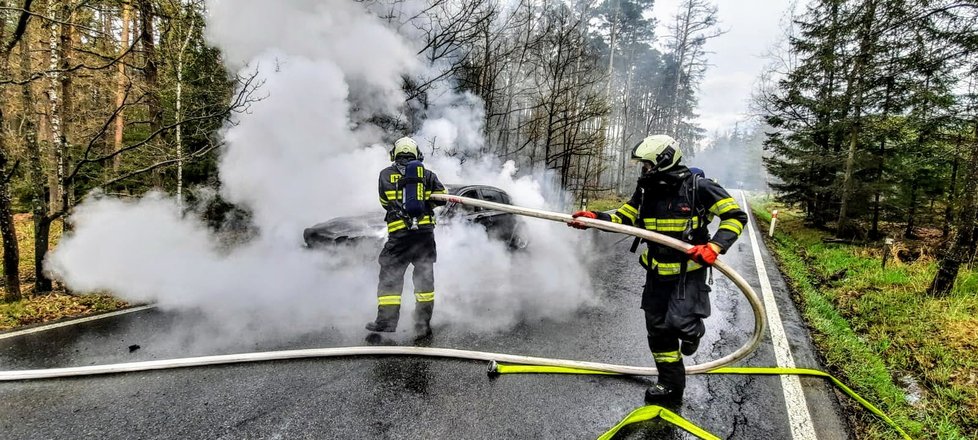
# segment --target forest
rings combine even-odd
[[[707,0],[684,0],[658,24],[654,0],[551,1],[430,0],[414,10],[395,0],[366,0],[362,3],[393,28],[409,30],[419,58],[431,67],[422,75],[402,78],[406,99],[398,115],[369,120],[389,133],[417,131],[443,80],[475,102],[482,132],[476,150],[429,144],[433,153],[460,157],[490,156],[515,162],[525,173],[543,173],[578,199],[610,197],[631,192],[636,170],[628,158],[632,145],[649,133],[669,133],[678,139],[690,159],[727,164],[707,171],[730,187],[774,192],[780,200],[803,209],[807,223],[834,232],[840,239],[873,240],[895,234],[914,239],[921,231],[940,230],[943,262],[933,289],[945,292],[959,265],[973,258],[978,203],[974,196],[978,179],[978,112],[975,85],[978,6],[969,1],[873,0],[864,1],[816,0],[798,5],[784,27],[784,45],[771,51],[769,69],[758,78],[749,119],[721,132],[709,133],[696,122],[700,87],[710,68],[709,42],[724,33],[716,5]],[[14,214],[29,214],[33,225],[33,292],[50,292],[53,281],[42,271],[52,226],[92,193],[136,197],[152,190],[166,192],[194,207],[196,190],[220,185],[216,166],[222,147],[220,130],[264,96],[258,75],[232,74],[221,53],[206,41],[207,2],[196,0],[2,0],[0,6],[0,233],[3,239],[5,299],[16,300],[22,292]]]

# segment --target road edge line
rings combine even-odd
[[[777,366],[781,368],[795,368],[795,364],[782,322],[780,312],[777,305],[757,238],[756,218],[754,217],[747,199],[746,191],[741,191],[743,207],[749,218],[748,230],[760,287],[766,314]],[[815,429],[799,377],[790,375],[780,375],[789,423],[793,439],[817,440]]]
[[[108,318],[155,308],[155,305],[145,305],[101,314],[44,325],[0,334],[0,340],[36,333],[57,328],[65,327],[93,321]]]

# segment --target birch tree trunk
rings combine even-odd
[[[187,34],[177,55],[176,78],[177,76],[175,106],[175,121],[182,121],[182,96],[184,57],[187,48],[193,35],[195,28],[195,15],[191,14],[190,25]],[[182,143],[182,124],[177,124],[175,133],[177,164],[177,180],[176,195],[179,208],[183,206],[183,159],[184,151]]]
[[[49,203],[52,211],[60,211],[62,196],[64,190],[63,186],[64,164],[62,152],[65,139],[62,131],[61,102],[60,90],[61,76],[59,70],[61,66],[60,47],[60,30],[61,24],[57,22],[51,22],[48,36],[49,50],[49,58],[48,87],[46,91],[49,105],[48,110],[48,118],[52,150],[56,171],[50,181],[51,187]],[[57,21],[60,17],[59,0],[48,0],[47,11],[48,15]]]

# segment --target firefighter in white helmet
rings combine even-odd
[[[647,271],[641,306],[645,313],[648,341],[659,374],[657,383],[646,390],[645,401],[664,403],[681,401],[686,382],[683,357],[694,354],[705,331],[703,321],[711,312],[706,266],[712,265],[719,254],[726,252],[744,230],[748,217],[726,190],[714,181],[693,173],[682,162],[682,153],[675,139],[666,135],[653,135],[642,140],[633,148],[632,158],[641,164],[642,171],[631,199],[612,214],[590,211],[577,211],[572,217],[585,217],[639,227],[675,238],[694,246],[685,253],[650,241],[639,261]],[[711,235],[707,227],[714,216],[721,218],[718,229]],[[585,228],[582,222],[574,221],[569,226]]]
[[[379,257],[380,270],[378,286],[378,312],[375,320],[367,323],[366,328],[372,332],[395,332],[399,318],[404,275],[408,265],[413,265],[413,280],[416,304],[415,309],[415,335],[421,339],[431,335],[430,321],[432,316],[435,296],[434,283],[434,267],[437,257],[434,229],[435,225],[434,206],[445,204],[430,199],[431,194],[446,193],[445,188],[435,173],[423,167],[423,155],[414,139],[403,137],[395,142],[389,154],[392,164],[381,171],[379,178],[379,201],[386,211],[388,238]]]

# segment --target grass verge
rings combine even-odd
[[[611,196],[607,197],[602,197],[589,200],[587,207],[588,210],[597,211],[604,211],[613,210],[618,208],[628,201],[628,198],[614,197]]]
[[[20,260],[19,271],[21,281],[22,299],[18,301],[7,303],[0,302],[0,331],[10,330],[22,326],[37,324],[84,316],[116,310],[128,306],[128,304],[109,295],[101,294],[73,295],[60,291],[47,294],[35,295],[33,291],[35,276],[33,264],[34,254],[33,226],[32,217],[28,214],[18,214],[14,217],[17,234]],[[51,248],[54,248],[61,236],[61,222],[52,225]],[[0,266],[0,276],[4,272]]]
[[[767,242],[777,258],[810,327],[827,368],[864,397],[877,404],[914,438],[959,439],[978,439],[978,345],[978,295],[978,273],[963,269],[952,294],[943,298],[930,297],[925,291],[936,269],[935,261],[926,257],[907,264],[896,258],[889,258],[886,269],[882,267],[882,249],[878,247],[822,243],[825,233],[804,227],[800,213],[780,207],[768,200],[758,200],[752,205],[761,230],[768,230],[771,209],[780,210],[775,237]],[[880,439],[900,438],[894,431],[863,409],[850,411],[859,438]]]
[[[8,303],[0,303],[0,331],[11,330],[22,326],[46,323],[64,319],[80,317],[117,310],[127,306],[126,303],[111,296],[102,294],[94,294],[78,296],[61,293],[51,293],[44,295],[30,296],[19,301]]]

